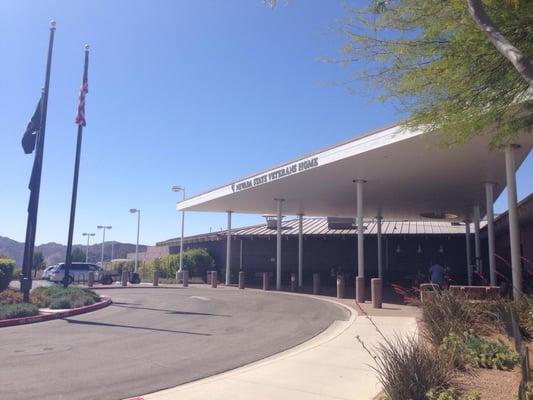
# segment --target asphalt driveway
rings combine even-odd
[[[279,352],[305,341],[325,329],[335,320],[344,320],[349,317],[344,309],[333,304],[309,298],[278,293],[265,293],[260,291],[197,288],[109,289],[100,293],[113,297],[114,304],[102,310],[79,316],[35,324],[0,329],[0,400],[122,399],[174,386],[231,369]]]

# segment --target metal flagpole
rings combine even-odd
[[[51,67],[53,44],[56,27],[56,22],[52,20],[50,26],[50,33],[44,87],[41,99],[41,115],[40,128],[37,134],[36,149],[34,164],[30,184],[31,194],[28,209],[28,218],[21,279],[21,290],[23,293],[23,300],[29,303],[29,294],[32,283],[31,273],[35,240],[39,198],[44,145],[49,87]]]
[[[63,280],[63,286],[66,288],[69,284],[69,274],[72,261],[72,246],[75,216],[76,206],[80,159],[81,151],[83,128],[85,124],[84,109],[82,118],[80,120],[80,107],[84,108],[85,96],[87,89],[88,59],[89,46],[85,45],[84,69],[81,88],[80,89],[80,102],[76,121],[78,125],[77,134],[77,141],[74,172],[71,205],[69,228],[67,246],[65,266],[65,272]]]

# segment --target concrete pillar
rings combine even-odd
[[[129,276],[129,272],[125,270],[122,271],[121,281],[121,285],[125,287],[126,286],[127,286]]]
[[[213,288],[217,288],[218,280],[218,275],[217,271],[211,271],[211,287]]]
[[[468,285],[471,286],[472,284],[472,266],[471,247],[471,243],[470,220],[465,220],[465,235],[466,251],[467,273],[467,277]]]
[[[227,234],[226,257],[226,270],[225,283],[226,285],[230,285],[231,281],[231,216],[232,212],[231,211],[227,211]]]
[[[299,214],[298,217],[298,224],[299,228],[298,235],[298,287],[302,289],[303,283],[303,214]]]
[[[266,290],[270,290],[270,273],[266,272],[263,272],[263,290],[268,291]]]
[[[240,271],[238,276],[239,280],[238,281],[238,285],[239,289],[244,289],[245,287],[245,273],[244,271]]]
[[[356,180],[356,195],[357,215],[356,219],[357,233],[358,257],[358,272],[356,280],[356,299],[360,302],[364,302],[365,294],[364,275],[365,277],[364,252],[364,233],[363,218],[364,214],[363,205],[363,184],[366,182],[362,180]]]
[[[159,282],[160,273],[159,270],[155,270],[153,273],[153,286],[158,286]]]
[[[342,299],[340,298],[344,298],[345,284],[344,278],[342,274],[338,274],[340,275],[337,275],[337,282],[336,280],[337,288],[337,298]]]
[[[239,265],[239,271],[242,271],[243,269],[243,238],[241,238],[240,241],[240,248]]]
[[[382,249],[382,217],[377,215],[376,219],[377,231],[377,253],[378,273],[378,277],[382,279],[383,277],[383,270]]]
[[[276,199],[277,203],[277,236],[276,259],[276,290],[281,290],[281,271],[282,263],[281,265],[282,259],[281,261],[282,253],[282,205],[283,199]]]
[[[508,197],[508,212],[509,228],[512,272],[513,294],[514,298],[517,299],[522,296],[522,275],[520,253],[520,238],[518,214],[516,181],[515,170],[516,167],[514,149],[518,146],[514,145],[508,145],[505,149],[506,176]]]
[[[93,271],[90,271],[88,274],[88,287],[92,287],[94,286],[95,274]]]
[[[189,281],[189,271],[187,270],[182,270],[182,273],[183,287],[188,287]]]
[[[371,290],[372,302],[373,308],[382,308],[382,279],[378,278],[372,278],[371,281]]]
[[[291,292],[296,292],[297,286],[297,273],[291,273],[291,275],[290,288]]]
[[[486,198],[487,220],[488,248],[488,254],[490,277],[490,286],[497,286],[496,268],[495,245],[494,220],[494,213],[493,209],[494,197],[493,188],[494,190],[494,183],[485,183]]]
[[[474,234],[475,244],[475,264],[478,270],[478,273],[482,275],[481,264],[481,253],[480,230],[480,207],[475,205],[474,210]]]
[[[320,294],[320,274],[318,273],[313,273],[313,294],[316,294],[314,295]]]

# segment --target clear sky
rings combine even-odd
[[[135,242],[136,218],[127,211],[134,206],[142,209],[141,243],[151,244],[178,235],[177,194],[170,191],[171,184],[183,185],[192,195],[255,171],[326,146],[401,118],[390,104],[371,103],[369,96],[349,94],[345,87],[335,84],[349,78],[349,70],[321,61],[324,57],[339,57],[343,39],[331,29],[344,12],[337,0],[296,0],[271,10],[259,0],[218,1],[214,0],[97,0],[56,1],[3,0],[0,4],[0,181],[1,185],[0,234],[23,242],[32,156],[24,155],[19,140],[36,105],[43,82],[50,18],[58,20],[50,92],[37,242],[66,242],[69,215],[76,134],[74,120],[83,61],[83,44],[91,44],[88,94],[74,243],[82,242],[81,232],[95,232],[98,223],[114,226],[107,239]],[[214,230],[225,226],[225,214],[187,213],[186,235]],[[533,163],[531,155],[518,173],[519,199],[533,191]],[[234,215],[234,227],[263,221],[259,216]],[[495,211],[505,211],[505,201],[498,200]]]

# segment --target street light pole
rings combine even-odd
[[[97,229],[102,229],[103,231],[103,235],[101,251],[101,265],[100,265],[103,269],[104,265],[104,255],[105,237],[105,231],[113,228],[111,227],[113,226],[107,226],[99,225],[98,224]]]
[[[177,272],[182,272],[183,262],[183,250],[184,228],[184,224],[185,212],[186,211],[182,210],[181,215],[181,236],[180,243],[179,264],[179,271]],[[182,201],[186,200],[185,199],[185,187],[175,185],[171,188],[173,192],[182,192]]]
[[[85,262],[87,263],[88,262],[89,246],[90,238],[91,236],[95,236],[95,233],[91,233],[86,232],[82,233],[83,236],[87,236],[86,254]]]
[[[141,210],[139,209],[131,208],[133,209],[129,209],[130,213],[137,213],[138,217],[137,230],[137,237],[135,255],[135,263],[134,272],[138,274],[138,250],[139,242],[140,222],[140,216]]]

